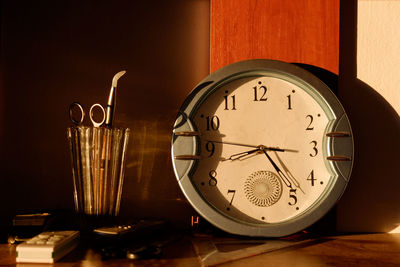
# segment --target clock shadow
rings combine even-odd
[[[373,88],[357,77],[357,26],[358,2],[354,0],[346,1],[342,0],[340,4],[340,34],[339,85],[339,97],[347,112],[352,126],[355,148],[353,172],[347,188],[342,198],[338,204],[337,212],[337,230],[347,232],[389,232],[400,226],[400,196],[399,192],[400,184],[399,166],[400,132],[400,120],[399,115],[393,107]]]

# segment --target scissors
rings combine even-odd
[[[116,103],[116,92],[118,79],[127,72],[123,70],[114,75],[112,83],[106,108],[103,108],[102,104],[97,103],[92,105],[89,112],[89,117],[94,127],[100,127],[104,123],[106,127],[112,127],[113,123],[114,111]],[[84,110],[82,106],[79,102],[73,102],[69,108],[69,116],[71,120],[74,124],[78,126],[82,124],[85,116]],[[99,122],[94,119],[93,109],[97,107],[102,111],[102,120]],[[76,119],[74,115],[74,111],[78,106],[78,111],[80,115],[79,119]]]
[[[94,127],[99,127],[103,124],[106,119],[106,112],[102,105],[98,103],[94,103],[91,107],[89,111],[89,117]],[[79,126],[83,123],[85,115],[84,109],[83,109],[82,105],[78,102],[73,102],[69,107],[69,116],[71,120],[75,125]],[[101,120],[100,121],[96,121],[94,117],[94,110],[96,107],[101,110],[102,116]]]

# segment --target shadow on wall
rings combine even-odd
[[[400,162],[399,154],[400,148],[400,117],[390,104],[374,89],[357,78],[357,52],[357,0],[347,1],[341,1],[340,57],[339,82],[339,96],[348,114],[352,125],[355,145],[354,164],[352,175],[348,187],[338,205],[337,227],[339,231],[354,232],[389,232],[400,225],[400,174],[399,170]]]
[[[135,217],[151,215],[176,219],[178,215],[189,223],[192,210],[181,212],[182,194],[173,174],[170,153],[172,127],[180,105],[192,88],[209,72],[209,0],[150,1],[57,1],[45,0],[37,2],[4,0],[0,2],[1,14],[1,61],[4,72],[0,98],[0,148],[0,204],[0,226],[9,224],[14,213],[53,209],[73,209],[72,178],[66,133],[66,128],[71,125],[67,112],[69,104],[78,100],[85,108],[85,112],[94,103],[106,104],[113,75],[126,68],[127,72],[118,82],[117,102],[114,125],[131,129],[121,211]]]
[[[398,115],[388,102],[371,87],[356,78],[353,80],[343,81],[350,92],[343,93],[344,101],[352,125],[355,144],[354,165],[351,179],[347,189],[339,205],[338,226],[339,230],[355,232],[389,232],[400,225],[400,175],[399,170],[400,160],[399,156],[400,142],[400,119]]]

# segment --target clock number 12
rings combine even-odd
[[[266,96],[268,88],[264,85],[263,86],[261,81],[258,82],[259,86],[255,86],[253,87],[254,93],[254,101],[267,101],[267,96]],[[262,94],[257,94],[260,92]]]

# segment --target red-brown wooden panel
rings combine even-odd
[[[211,12],[210,71],[212,72],[228,64],[245,59],[264,58],[281,60],[289,62],[296,62],[310,64],[338,73],[339,55],[339,0],[228,0],[211,0]]]

